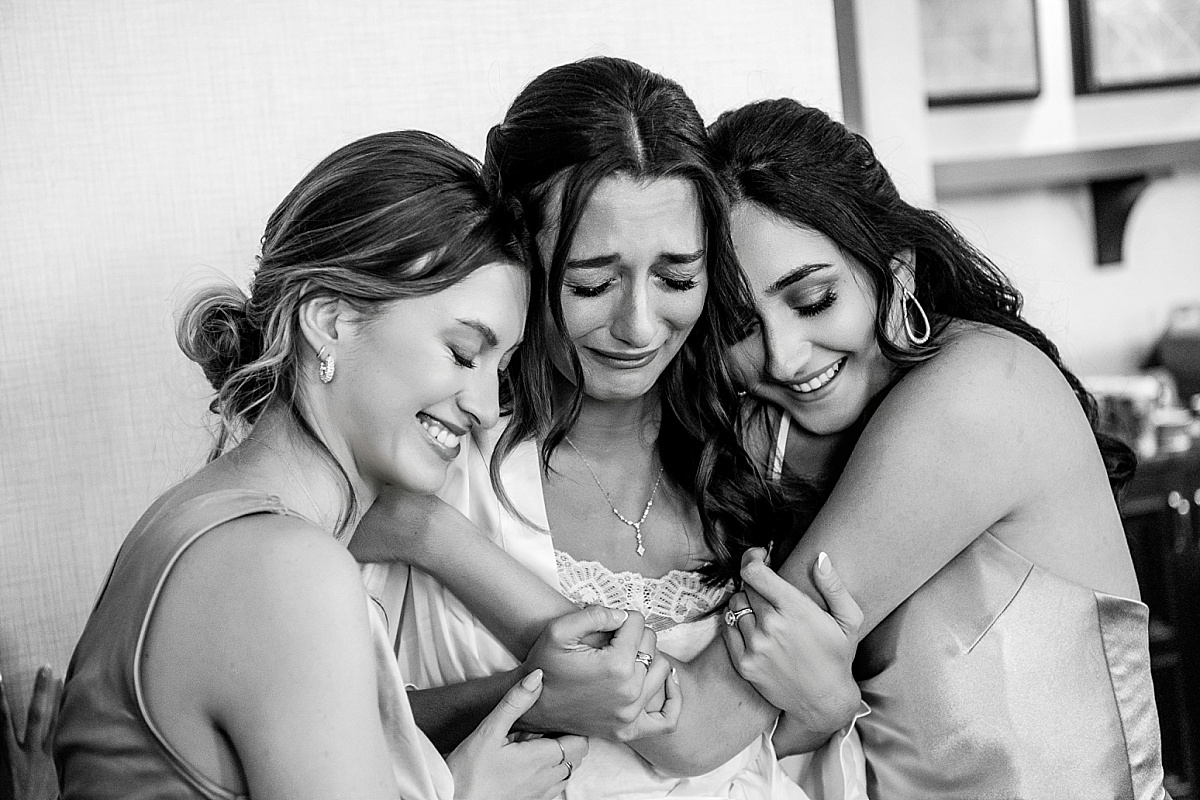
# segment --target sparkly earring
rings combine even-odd
[[[903,288],[903,301],[904,307],[903,322],[905,330],[911,342],[915,345],[923,345],[929,340],[931,333],[931,325],[928,317],[914,294],[909,289]],[[922,323],[922,331],[919,336],[914,327],[910,307],[914,307],[919,315]]]
[[[324,384],[330,383],[333,379],[335,374],[336,364],[334,356],[330,353],[326,353],[326,347],[324,344],[318,353],[319,365],[319,379]]]

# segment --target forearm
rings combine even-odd
[[[503,697],[506,691],[525,673],[519,668],[509,671],[504,671],[485,677],[436,688],[408,691],[408,697],[416,723],[442,754],[449,753],[471,733]]]
[[[809,753],[824,745],[837,730],[826,732],[810,729],[798,715],[783,713],[780,717],[772,739],[777,756],[781,758],[792,755]]]
[[[683,707],[676,730],[670,734],[631,741],[630,746],[644,758],[664,772],[688,776],[704,774],[727,762],[770,728],[779,713],[734,668],[724,644],[718,636],[703,652],[690,662],[674,662],[683,697]]]
[[[440,527],[434,546],[418,548],[414,554],[414,565],[427,572],[452,591],[517,658],[524,659],[544,629],[552,620],[578,609],[573,603],[496,545],[481,537],[476,528],[463,516]]]

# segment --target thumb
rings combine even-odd
[[[863,614],[860,607],[850,594],[826,553],[821,551],[813,567],[813,582],[827,604],[829,613],[837,622],[847,636],[857,642],[859,629],[863,621]]]
[[[533,706],[541,695],[543,673],[541,669],[535,669],[511,687],[493,710],[487,715],[476,729],[477,733],[495,740],[504,740],[517,720]]]
[[[550,625],[554,639],[560,643],[572,644],[593,633],[617,630],[629,618],[629,612],[598,605],[591,605],[577,611],[570,612],[552,621]]]

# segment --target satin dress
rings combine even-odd
[[[899,798],[992,798],[1017,799],[1114,798],[1148,800],[1164,797],[1159,728],[1150,671],[1147,606],[1139,602],[1094,591],[1039,567],[985,532],[894,610],[860,644],[854,670],[870,713],[857,721],[867,760],[868,793],[876,800]],[[780,469],[788,422],[785,414],[775,449],[774,470]]]

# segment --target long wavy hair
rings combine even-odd
[[[709,287],[702,315],[660,380],[663,413],[657,449],[669,482],[696,498],[710,494],[739,496],[742,490],[724,479],[732,473],[721,462],[750,463],[738,441],[733,411],[737,406],[736,390],[722,355],[734,341],[738,315],[749,314],[752,307],[747,286],[731,255],[725,197],[712,163],[705,126],[692,101],[678,84],[628,60],[599,56],[552,68],[531,81],[513,102],[502,122],[489,130],[484,172],[502,196],[513,199],[523,209],[534,260],[548,268],[542,295],[533,295],[525,339],[510,367],[512,393],[506,408],[512,416],[494,451],[491,482],[507,508],[514,510],[499,478],[500,464],[520,442],[539,439],[543,469],[578,417],[582,401],[583,374],[577,354],[569,340],[563,318],[561,295],[566,261],[582,215],[597,184],[615,174],[642,180],[682,178],[695,187],[704,219]],[[699,503],[706,541],[725,575],[733,559],[723,534]],[[551,345],[566,342],[574,383],[565,403],[558,399],[564,382],[550,361]],[[550,252],[540,254],[536,237],[549,220],[558,220],[558,235]],[[558,208],[547,208],[553,191],[562,189]],[[706,441],[722,441],[722,447],[705,450]]]
[[[879,299],[874,328],[882,353],[902,369],[929,359],[937,352],[948,324],[956,319],[985,323],[1014,333],[1041,350],[1061,371],[1077,398],[1093,430],[1114,494],[1129,480],[1137,461],[1132,451],[1120,441],[1099,431],[1096,402],[1063,362],[1054,343],[1021,316],[1022,297],[1001,271],[936,212],[915,207],[904,201],[868,142],[822,111],[789,99],[759,101],[721,115],[709,129],[721,176],[732,202],[751,202],[797,224],[821,232],[865,268]],[[897,287],[890,266],[895,255],[909,247],[915,252],[915,295],[932,322],[932,335],[923,346],[894,343],[888,335],[889,312]]]
[[[318,362],[299,331],[299,309],[308,301],[326,296],[341,299],[367,320],[381,313],[390,301],[437,293],[491,263],[529,264],[524,235],[515,212],[487,190],[477,161],[436,136],[415,130],[370,135],[338,150],[314,166],[269,217],[249,294],[232,284],[201,289],[182,309],[175,336],[184,354],[199,365],[216,392],[209,409],[218,416],[210,462],[244,438],[267,406],[282,404],[302,432],[333,465],[343,481],[348,499],[338,532],[353,518],[356,504],[347,473],[313,429],[306,407],[301,371],[315,369]]]

